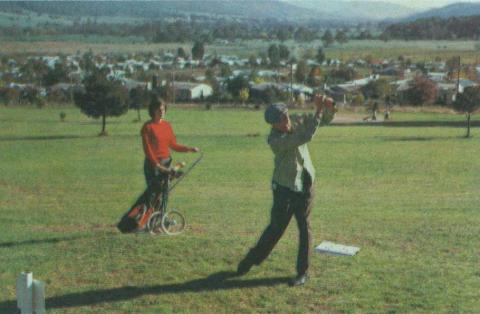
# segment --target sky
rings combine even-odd
[[[378,1],[394,3],[402,5],[416,9],[427,9],[431,8],[440,7],[451,4],[461,2],[475,2],[480,3],[480,0],[369,0],[372,1]]]

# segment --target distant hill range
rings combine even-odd
[[[334,0],[324,0],[320,1],[316,0],[281,0],[287,3],[311,10],[313,12],[317,12],[331,19],[338,20],[361,22],[362,21],[379,21],[387,19],[395,19],[404,18],[415,13],[415,10],[404,6],[392,3],[379,1],[370,1]]]
[[[277,0],[257,1],[215,0],[193,0],[185,1],[180,1],[58,1],[0,1],[0,11],[14,13],[34,13],[61,16],[89,17],[112,16],[119,16],[150,19],[159,19],[167,17],[176,17],[188,15],[203,15],[221,17],[259,19],[294,20],[306,20],[324,18],[315,12],[283,2]]]
[[[349,24],[367,21],[376,21],[388,18],[403,18],[415,12],[411,9],[398,5],[385,2],[333,0],[318,1],[314,0],[192,0],[185,1],[180,1],[0,1],[0,12],[5,12],[21,14],[44,14],[58,16],[91,17],[112,16],[120,16],[149,19],[160,19],[166,17],[193,15],[249,19],[269,19],[307,22],[311,21],[327,23],[331,22]]]
[[[424,12],[418,13],[411,15],[403,21],[412,21],[420,19],[433,18],[433,17],[444,18],[444,19],[452,17],[469,16],[480,15],[480,3],[457,3],[450,5],[439,8],[429,10]]]
[[[18,14],[29,14],[84,18],[109,17],[125,17],[137,19],[154,20],[174,17],[189,17],[193,16],[213,18],[267,20],[305,22],[313,22],[334,27],[339,24],[352,25],[360,22],[375,21],[401,21],[405,22],[434,17],[445,18],[456,16],[463,16],[480,15],[480,3],[458,3],[419,13],[408,7],[387,2],[363,0],[222,0],[175,0],[153,1],[132,0],[128,1],[0,1],[0,12]]]

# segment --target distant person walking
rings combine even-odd
[[[385,107],[384,116],[384,120],[389,120],[390,118],[391,112],[390,114],[391,100],[389,96],[387,96],[385,100]]]
[[[377,117],[377,113],[378,109],[379,106],[377,101],[376,100],[373,104],[372,109],[372,118],[371,116],[372,121],[376,121]]]
[[[311,232],[309,219],[314,193],[314,185],[315,171],[310,156],[307,144],[312,138],[321,121],[321,116],[324,106],[331,106],[333,111],[333,99],[318,95],[315,98],[316,114],[289,116],[286,104],[272,104],[265,110],[265,121],[273,126],[267,140],[274,154],[274,169],[272,181],[273,201],[270,223],[264,231],[255,247],[253,247],[239,264],[237,270],[237,275],[241,276],[247,273],[253,265],[259,265],[267,258],[283,234],[293,215],[295,216],[299,230],[299,245],[297,259],[297,276],[288,283],[293,286],[302,285],[308,280],[308,271],[311,247]]]

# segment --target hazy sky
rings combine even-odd
[[[444,6],[449,4],[461,2],[475,2],[480,3],[480,0],[369,0],[372,1],[378,1],[395,3],[399,4],[413,8],[420,9],[424,9]]]

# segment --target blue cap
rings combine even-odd
[[[288,111],[287,105],[286,105],[282,103],[278,103],[276,104],[272,104],[267,107],[264,114],[265,121],[270,124],[272,124],[277,123],[281,121],[283,115],[285,115]]]

